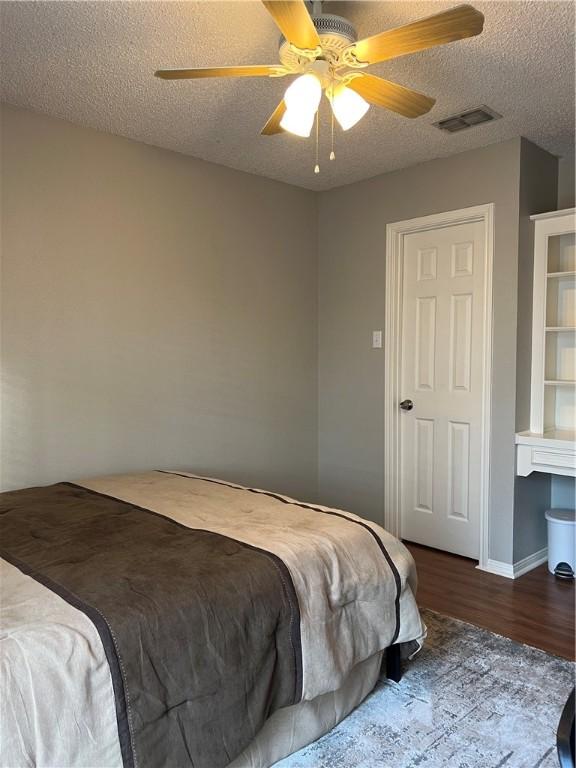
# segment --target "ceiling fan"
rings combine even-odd
[[[172,80],[220,77],[279,77],[299,75],[289,86],[284,96],[262,129],[262,135],[272,135],[287,131],[306,138],[310,135],[323,91],[330,102],[333,115],[344,130],[348,130],[362,118],[371,104],[388,109],[409,118],[421,116],[431,109],[436,100],[414,90],[365,72],[365,67],[401,56],[480,34],[483,28],[484,15],[469,5],[462,5],[395,29],[388,30],[358,41],[354,26],[343,17],[321,13],[321,3],[314,3],[313,14],[308,13],[304,0],[261,0],[280,30],[279,65],[257,65],[203,68],[158,70],[155,75],[161,79]]]

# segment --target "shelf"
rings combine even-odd
[[[545,385],[564,386],[572,386],[576,385],[576,381],[574,380],[545,380],[544,383]]]
[[[546,444],[555,447],[565,447],[565,443],[574,443],[576,440],[576,431],[567,429],[546,429],[543,433],[534,433],[529,430],[516,433],[515,444],[522,444],[541,445]]]
[[[572,430],[551,429],[544,432],[544,438],[551,440],[562,440],[566,441],[575,442],[576,440],[576,431]]]
[[[576,443],[574,442],[575,434],[573,430],[560,430],[550,429],[541,434],[536,434],[528,431],[517,433],[515,439],[516,446],[517,474],[521,476],[527,476],[533,472],[540,472],[572,477],[576,477]]]
[[[572,272],[576,271],[576,253],[575,249],[576,243],[574,231],[561,231],[564,227],[558,230],[555,225],[548,225],[547,227],[549,236],[546,243],[546,259],[545,261],[548,273],[553,273]],[[564,226],[572,229],[576,220],[571,215]]]
[[[525,475],[533,471],[546,472],[576,476],[576,448],[574,430],[576,422],[576,222],[575,209],[534,216],[534,261],[532,331],[532,359],[530,420],[531,432],[518,434],[517,439],[518,474]]]

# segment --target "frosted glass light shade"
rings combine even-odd
[[[299,77],[290,84],[285,93],[284,101],[288,110],[292,109],[316,112],[321,98],[322,88],[319,80],[314,74],[308,73]]]
[[[344,86],[338,86],[334,91],[331,99],[330,99],[333,112],[336,119],[344,131],[349,129],[358,123],[368,110],[370,105],[358,94],[354,91]]]
[[[314,123],[314,119],[322,94],[322,88],[319,80],[315,75],[308,73],[297,78],[287,89],[284,98],[286,110],[280,124],[283,129],[299,136],[306,137],[310,135]]]
[[[287,131],[298,136],[306,138],[310,136],[314,122],[315,112],[307,112],[287,109],[280,122],[280,126]]]

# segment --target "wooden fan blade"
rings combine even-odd
[[[278,72],[278,66],[266,66],[252,65],[250,66],[204,68],[178,69],[159,70],[155,72],[155,76],[166,80],[181,79],[211,78],[220,77],[257,77],[270,76]]]
[[[286,106],[283,99],[276,108],[261,131],[261,135],[274,135],[283,132],[283,130],[279,124],[282,119],[286,110]]]
[[[415,118],[428,112],[435,103],[435,100],[416,91],[376,76],[366,73],[362,73],[347,83],[347,87],[356,92],[371,104],[391,110],[409,118]]]
[[[469,5],[460,5],[448,11],[431,16],[408,25],[387,31],[359,41],[348,48],[359,62],[372,64],[480,34],[483,28],[484,15]]]
[[[312,19],[305,5],[304,0],[262,0],[263,4],[271,15],[287,41],[302,49],[313,49],[320,45],[320,40]]]

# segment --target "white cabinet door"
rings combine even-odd
[[[483,383],[482,359],[484,325],[485,225],[483,221],[444,227],[406,235],[404,242],[401,399],[406,402],[401,413],[401,495],[402,535],[404,539],[474,558],[479,556],[479,536]]]

